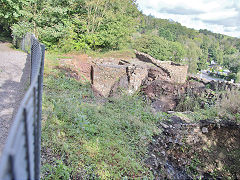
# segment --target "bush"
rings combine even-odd
[[[236,75],[236,83],[240,83],[240,70]]]
[[[152,35],[143,35],[143,36],[135,40],[133,47],[139,51],[146,53],[159,60],[164,61],[168,61],[170,60],[176,62],[180,62],[183,58],[185,54],[185,51],[183,47],[180,43],[176,42],[172,42],[165,39],[164,38]]]
[[[232,120],[239,121],[240,119],[240,92],[237,90],[230,90],[232,91],[227,91],[226,93],[221,100],[220,99],[218,103],[216,103],[216,107],[218,111],[218,113],[220,117],[228,120]]]
[[[14,39],[23,38],[23,36],[27,34],[28,32],[32,32],[33,30],[33,25],[31,23],[27,22],[19,22],[17,23],[12,25],[11,28],[12,31],[12,35]]]
[[[189,96],[191,95],[186,95],[186,96],[181,98],[180,101],[177,106],[175,110],[178,111],[182,112],[187,111],[194,111],[200,108],[200,103],[198,98],[197,97]]]

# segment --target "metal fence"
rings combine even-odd
[[[6,180],[10,179],[21,180],[25,180],[29,179],[31,180],[40,179],[40,155],[41,133],[41,124],[42,102],[43,76],[45,48],[45,46],[39,43],[37,39],[32,35],[26,35],[22,40],[21,44],[23,50],[28,51],[28,49],[31,49],[30,56],[31,54],[31,67],[30,86],[27,91],[20,105],[12,126],[8,137],[7,142],[3,151],[0,163],[0,180]]]

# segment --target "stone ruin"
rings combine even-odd
[[[151,79],[160,79],[160,80],[175,84],[181,84],[186,83],[188,66],[184,65],[177,64],[169,61],[160,61],[155,59],[147,54],[141,52],[135,51],[136,57],[138,58],[133,59],[116,61],[116,60],[100,62],[95,62],[91,67],[91,82],[95,91],[99,94],[105,97],[113,96],[121,89],[126,91],[127,93],[131,94],[135,92],[139,89],[146,79],[150,78]]]
[[[131,94],[137,91],[141,85],[143,80],[147,77],[148,73],[148,69],[140,66],[137,66],[133,64],[122,65],[116,64],[111,65],[107,64],[96,64],[91,66],[91,80],[94,90],[98,92],[98,94],[99,94],[105,97],[113,96],[119,89],[123,89],[127,91],[127,93]]]
[[[169,77],[171,82],[173,83],[182,84],[186,82],[188,67],[187,65],[183,65],[175,63],[171,61],[163,61],[157,60],[152,57],[149,55],[135,50],[136,57],[140,60],[145,62],[149,62],[153,64],[157,67],[161,68],[163,71],[167,73]]]

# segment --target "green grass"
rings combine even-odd
[[[147,146],[153,135],[160,132],[156,125],[158,121],[164,118],[165,114],[153,115],[144,101],[138,96],[128,96],[126,95],[119,99],[111,99],[103,103],[99,103],[98,99],[94,98],[92,91],[89,84],[79,82],[72,78],[67,77],[62,73],[57,70],[52,70],[45,75],[44,84],[43,107],[42,136],[42,152],[43,156],[42,179],[77,179],[81,177],[83,179],[120,179],[124,177],[129,178],[152,178],[152,174],[145,164],[143,159],[147,157]],[[56,58],[52,58],[52,62]]]
[[[190,121],[191,122],[199,122],[201,120],[216,120],[218,117],[217,111],[215,107],[208,107],[210,108],[200,109],[195,110],[197,111],[185,113],[179,112],[174,113],[174,115],[175,115],[183,119],[186,119]]]
[[[45,62],[44,71],[47,78],[47,74],[48,76],[49,74],[57,72],[56,66],[57,68],[60,65],[59,60],[60,59],[70,59],[73,57],[66,56],[63,54],[58,54],[51,52],[51,53],[47,51],[46,50],[45,56],[46,60]]]

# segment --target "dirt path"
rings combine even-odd
[[[0,156],[8,135],[12,122],[25,91],[29,83],[29,78],[30,62],[26,53],[18,51],[11,49],[9,43],[0,43]]]

